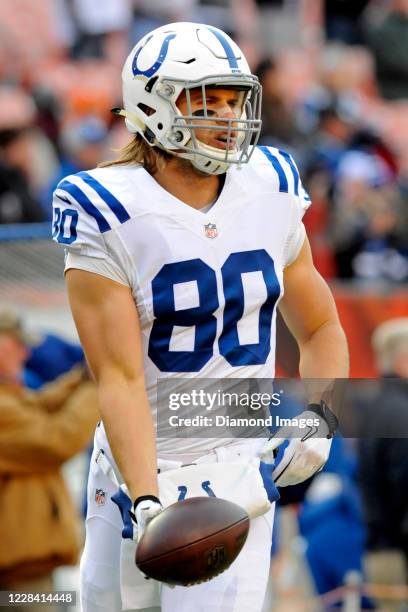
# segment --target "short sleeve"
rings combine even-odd
[[[75,182],[75,175],[63,180],[59,183],[53,195],[53,217],[52,236],[54,241],[64,247],[67,251],[102,259],[106,258],[108,254],[103,234],[110,228],[105,218],[91,200]]]
[[[130,286],[130,282],[122,268],[109,256],[104,259],[97,258],[71,251],[66,254],[64,273],[65,272],[70,269],[79,269],[97,274],[124,285]]]
[[[285,247],[284,256],[284,265],[285,267],[293,263],[299,254],[305,239],[306,235],[306,231],[303,222],[297,224],[295,228],[288,237]]]
[[[307,209],[311,204],[311,199],[303,186],[297,166],[292,156],[286,151],[265,145],[257,146],[274,170],[276,184],[279,192],[293,195],[296,199],[296,203],[299,208],[300,216],[300,220]]]

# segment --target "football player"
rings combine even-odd
[[[315,268],[301,217],[310,204],[291,155],[271,147],[255,147],[260,132],[261,88],[237,45],[221,30],[201,24],[177,23],[161,27],[145,36],[131,52],[122,70],[124,109],[116,109],[134,136],[118,160],[68,177],[59,184],[54,195],[54,239],[66,248],[65,272],[71,308],[85,353],[98,385],[102,422],[96,431],[96,451],[108,460],[119,483],[127,483],[140,536],[147,522],[161,510],[157,481],[157,458],[191,463],[199,459],[257,455],[273,462],[274,452],[290,434],[282,429],[271,441],[172,437],[156,439],[157,381],[161,378],[274,378],[276,311],[278,307],[300,346],[300,375],[306,379],[331,379],[348,376],[347,346],[330,290]],[[206,584],[190,587],[162,588],[159,601],[147,598],[142,583],[132,587],[134,609],[161,609],[165,612],[200,611],[260,611],[267,584],[273,511],[252,521],[249,536],[241,555],[225,573]],[[82,609],[86,612],[122,610],[124,570],[121,564],[121,521],[110,496],[116,491],[93,457],[89,480],[86,543],[81,565]],[[324,465],[337,420],[316,389],[303,416],[318,416],[320,425],[306,439],[292,438],[274,475],[280,486],[303,481]]]

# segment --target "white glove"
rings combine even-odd
[[[158,498],[151,495],[137,497],[133,505],[133,513],[130,513],[134,524],[134,528],[137,533],[137,542],[139,542],[149,522],[163,510],[163,507]]]
[[[338,425],[337,419],[324,402],[320,404],[309,404],[308,409],[292,420],[290,425],[281,427],[272,438],[268,440],[260,452],[260,459],[267,463],[273,463],[278,459],[277,463],[272,475],[276,486],[285,486],[297,484],[307,479],[322,468],[329,456],[331,444],[331,439]],[[281,457],[276,457],[278,447],[282,445],[288,439],[289,443],[285,448]]]

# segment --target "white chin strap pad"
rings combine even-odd
[[[194,167],[205,174],[214,175],[224,174],[232,164],[233,162],[222,160],[213,159],[206,156],[204,150],[203,153],[185,151],[178,153],[173,151],[174,154],[184,159],[189,160]]]
[[[133,133],[137,133],[138,131],[136,127],[130,120],[126,118],[125,121],[126,128],[127,128],[129,132]]]
[[[209,160],[199,155],[195,155],[190,161],[194,167],[203,172],[207,174],[213,175],[217,175],[225,173],[229,169],[230,164],[214,160]]]

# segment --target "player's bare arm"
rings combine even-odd
[[[344,378],[348,376],[349,366],[347,341],[339,320],[333,297],[329,288],[314,266],[309,242],[306,238],[299,254],[295,261],[284,270],[284,281],[285,293],[280,305],[280,310],[286,323],[296,339],[300,350],[300,358],[299,369],[301,377],[305,379],[323,379]],[[310,401],[321,400],[317,397],[309,397]]]
[[[133,498],[145,495],[157,495],[157,475],[155,437],[154,427],[145,389],[139,321],[131,292],[129,288],[100,275],[77,269],[69,269],[66,275],[70,304],[79,335],[90,367],[98,385],[100,410],[116,462]]]

